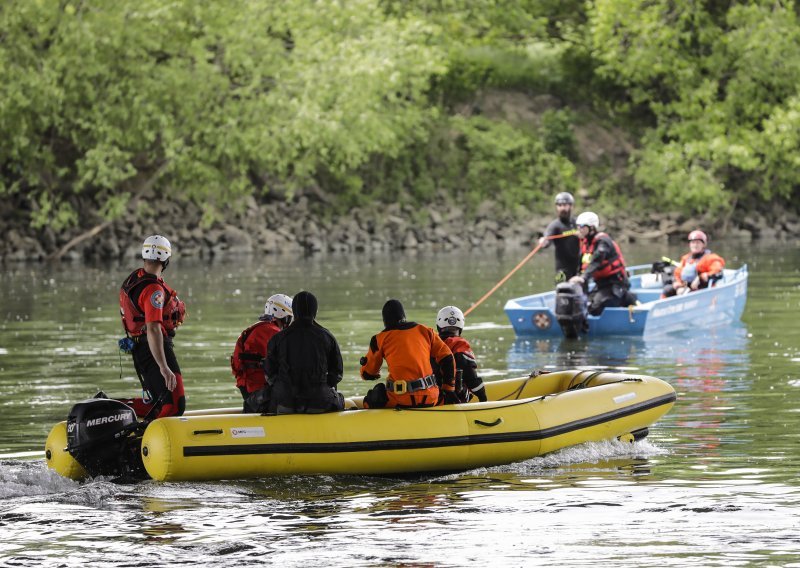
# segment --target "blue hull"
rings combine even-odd
[[[662,287],[657,275],[649,274],[651,265],[641,265],[630,268],[631,278],[631,291],[637,295],[641,305],[625,308],[606,308],[600,316],[588,316],[588,336],[641,336],[722,325],[739,320],[744,310],[746,301],[748,272],[746,265],[736,270],[725,269],[723,278],[715,287],[665,299],[660,299]],[[555,315],[555,290],[529,296],[508,300],[504,309],[517,335],[521,336],[542,337],[563,336]]]

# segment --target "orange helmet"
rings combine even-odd
[[[693,230],[688,236],[688,241],[701,240],[704,244],[708,243],[707,235],[703,231],[699,230]]]

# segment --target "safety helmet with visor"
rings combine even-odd
[[[142,259],[147,260],[159,261],[166,263],[171,256],[171,245],[168,239],[160,235],[153,235],[146,238],[142,246]]]
[[[695,230],[690,232],[687,239],[689,242],[694,241],[701,241],[707,245],[708,241],[707,235],[703,231],[699,230]]]
[[[465,318],[463,312],[458,308],[454,306],[446,306],[438,311],[436,324],[438,329],[441,330],[448,327],[455,327],[462,331],[463,331],[465,324]]]
[[[292,298],[282,293],[271,295],[265,304],[264,311],[264,315],[260,318],[264,321],[279,320],[284,320],[288,326],[291,321],[293,316],[292,303]]]
[[[575,221],[578,228],[585,226],[591,227],[595,229],[595,230],[599,228],[599,219],[598,215],[593,212],[584,212],[579,214]]]

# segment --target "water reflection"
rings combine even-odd
[[[535,368],[556,369],[570,368],[659,369],[667,371],[667,378],[673,377],[683,380],[695,380],[700,377],[734,377],[745,372],[749,365],[748,333],[744,324],[738,321],[735,325],[709,330],[699,330],[644,338],[632,337],[581,338],[577,339],[555,338],[541,339],[517,338],[508,350],[507,361],[510,370],[525,372]]]

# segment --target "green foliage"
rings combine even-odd
[[[29,198],[32,226],[60,229],[79,223],[76,203],[90,203],[103,219],[123,217],[140,197],[170,195],[199,204],[207,225],[223,217],[241,198],[263,192],[288,197],[311,188],[336,210],[378,200],[420,204],[448,191],[472,206],[491,198],[510,208],[551,198],[553,191],[577,189],[579,175],[591,195],[612,201],[628,190],[624,172],[602,177],[581,170],[574,117],[605,113],[604,120],[638,132],[628,179],[636,181],[636,202],[688,211],[724,211],[755,200],[790,199],[797,197],[800,143],[800,27],[793,1],[700,3],[683,0],[408,0],[354,0],[347,2],[206,2],[145,0],[124,4],[113,0],[6,0],[0,12],[0,195],[21,193]],[[527,109],[514,119],[480,115],[483,96],[498,91],[513,91],[556,101],[557,110]]]
[[[762,198],[787,197],[797,189],[797,177],[789,172],[796,167],[797,138],[780,124],[792,121],[800,83],[800,29],[793,3],[733,3],[729,7],[662,0],[646,3],[629,0],[596,2],[591,15],[594,46],[603,63],[597,71],[624,84],[635,103],[648,106],[658,123],[643,139],[634,170],[636,180],[668,206],[693,211],[723,211],[756,195]]]
[[[548,110],[543,113],[541,118],[542,124],[541,129],[544,148],[549,152],[558,154],[573,161],[577,159],[576,139],[572,126],[574,118],[571,112],[567,110]]]
[[[534,203],[548,199],[557,191],[574,191],[576,186],[574,165],[568,160],[546,150],[543,141],[535,135],[513,128],[508,123],[491,121],[480,117],[465,118],[456,116],[450,121],[456,137],[454,142],[460,151],[464,173],[459,190],[464,193],[468,202],[475,205],[486,199],[498,200],[505,206],[510,208],[519,203]]]
[[[4,190],[46,195],[46,202],[69,210],[69,194],[90,194],[106,215],[119,215],[123,210],[112,200],[119,191],[135,193],[154,180],[156,192],[172,188],[203,205],[209,221],[224,203],[263,188],[291,192],[312,182],[321,168],[345,177],[376,154],[395,155],[425,132],[424,126],[437,111],[424,104],[430,78],[443,71],[442,56],[430,40],[437,30],[418,18],[388,19],[370,0],[357,0],[344,5],[295,1],[275,5],[249,2],[211,3],[143,1],[126,5],[107,0],[63,4],[14,0],[2,8],[0,22],[5,32],[0,41],[0,149]],[[67,224],[76,218],[66,214],[58,217]]]

